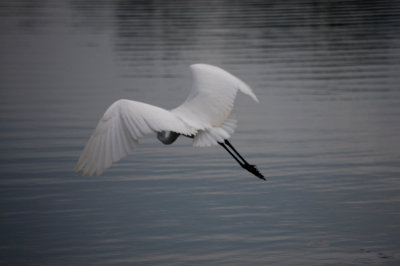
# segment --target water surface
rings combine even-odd
[[[192,1],[4,1],[0,9],[0,263],[6,265],[188,265],[192,264],[223,265],[398,265],[400,257],[400,5],[395,1]],[[99,177],[82,177],[73,173],[72,169],[98,120],[109,105],[117,99],[126,98],[149,103],[169,109],[179,105],[185,98],[190,87],[189,65],[198,61],[223,67],[246,81],[258,96],[260,103],[256,105],[248,96],[238,95],[235,110],[239,125],[231,143],[267,176],[269,182],[263,182],[242,169],[219,147],[194,149],[189,139],[179,139],[173,146],[163,146],[152,136],[145,137],[134,154],[116,164]]]

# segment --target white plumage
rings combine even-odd
[[[207,146],[216,145],[232,135],[236,127],[236,120],[231,114],[238,89],[258,102],[257,98],[249,86],[233,75],[218,67],[204,64],[190,65],[193,77],[193,85],[188,97],[183,104],[170,111],[155,106],[140,102],[128,100],[118,100],[109,107],[99,122],[83,151],[75,167],[75,172],[82,171],[83,175],[100,174],[113,163],[130,154],[138,143],[139,138],[150,133],[168,131],[194,137],[193,146]]]

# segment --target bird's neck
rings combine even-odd
[[[157,138],[164,144],[168,145],[173,143],[180,135],[180,134],[175,132],[169,131],[162,131],[157,133]]]

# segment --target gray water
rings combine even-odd
[[[65,1],[1,1],[0,11],[0,265],[357,265],[400,265],[400,4],[396,1],[257,1]],[[247,96],[239,94],[235,107],[239,127],[231,140],[235,147],[269,179],[266,183],[243,171],[221,147],[193,148],[189,139],[180,139],[172,146],[164,146],[152,135],[145,137],[132,155],[114,165],[99,177],[83,177],[73,173],[73,167],[98,120],[110,104],[123,97],[172,109],[185,99],[191,82],[188,65],[198,62],[219,65],[248,82],[261,102],[256,104]]]

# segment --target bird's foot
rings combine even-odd
[[[258,178],[262,179],[266,181],[265,177],[262,175],[256,167],[255,165],[245,164],[243,164],[242,167],[247,170],[251,173],[258,177]]]

